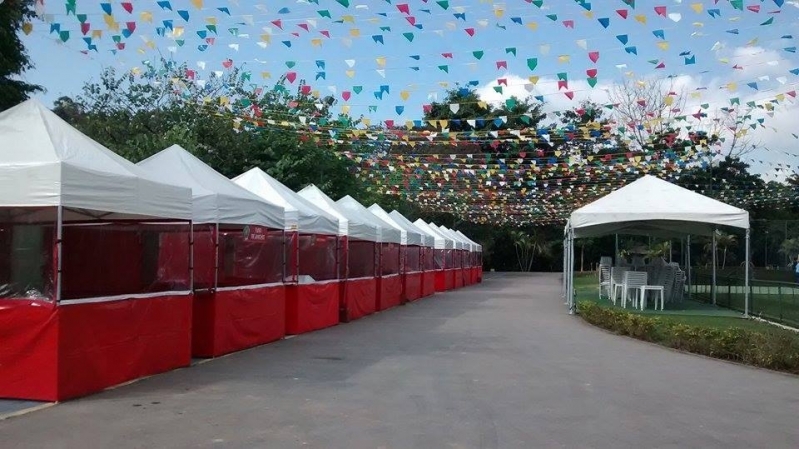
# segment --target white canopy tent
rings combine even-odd
[[[389,223],[372,213],[364,206],[352,197],[347,195],[335,203],[350,214],[353,218],[359,221],[372,224],[378,228],[379,234],[379,238],[378,242],[383,243],[392,243],[401,244],[402,240],[402,235],[401,230],[396,228]]]
[[[573,212],[564,230],[564,293],[571,314],[575,312],[574,290],[573,285],[574,239],[603,235],[623,233],[637,235],[648,235],[668,237],[686,237],[690,240],[690,235],[712,236],[715,242],[716,231],[720,228],[745,229],[746,239],[745,282],[745,315],[748,315],[749,295],[750,235],[749,215],[747,211],[717,201],[653,176],[647,175]],[[713,280],[715,285],[715,255],[714,251]]]
[[[274,229],[284,229],[284,209],[259,197],[239,186],[178,145],[174,145],[138,163],[137,165],[156,178],[165,182],[170,182],[191,189],[193,198],[192,205],[192,218],[194,223],[252,225],[263,226]]]
[[[412,230],[420,234],[422,239],[421,245],[430,248],[434,248],[435,242],[435,238],[417,226],[397,211],[393,210],[388,215],[396,222],[400,224],[407,229]]]
[[[451,246],[451,249],[460,250],[464,249],[465,246],[464,243],[450,235],[441,227],[432,222],[428,223],[431,228],[437,232],[450,242]]]
[[[472,244],[475,252],[481,253],[482,251],[482,245],[479,244],[458,230],[453,231],[463,239]]]
[[[373,204],[366,209],[373,214],[401,232],[401,245],[415,245],[422,246],[423,242],[423,235],[421,231],[406,225],[398,221],[377,204]]]
[[[286,217],[286,230],[295,231],[307,234],[338,235],[339,227],[338,218],[327,212],[293,191],[257,167],[234,178],[233,182],[260,197],[284,208]]]
[[[379,242],[379,228],[374,224],[362,221],[358,219],[339,205],[322,191],[314,185],[310,185],[299,191],[299,195],[339,220],[339,235],[346,236],[366,241]]]
[[[473,253],[474,250],[473,243],[465,239],[453,230],[443,226],[439,228],[442,229],[446,234],[450,236],[457,241],[461,243],[463,249]]]
[[[0,202],[5,207],[58,207],[65,221],[71,220],[100,219],[112,220],[148,217],[191,220],[191,190],[168,182],[159,181],[137,166],[81,133],[36,100],[29,100],[0,114]]]
[[[433,228],[427,223],[421,219],[417,219],[413,224],[419,228],[427,233],[434,238],[434,243],[433,247],[438,250],[453,249],[454,247],[454,242],[450,239],[441,234],[439,230]]]

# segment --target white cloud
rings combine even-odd
[[[703,75],[683,75],[672,78],[672,90],[685,92],[686,98],[684,113],[688,115],[698,112],[703,104],[710,106],[702,110],[710,115],[722,107],[731,107],[731,99],[739,98],[741,111],[748,110],[746,103],[753,101],[760,105],[775,99],[776,95],[791,91],[799,91],[799,85],[788,71],[796,67],[796,62],[783,58],[779,51],[756,46],[727,48],[723,47],[716,52],[719,59],[727,59],[728,72],[713,76]],[[785,174],[776,164],[790,165],[799,172],[799,141],[791,134],[799,132],[795,118],[799,111],[799,100],[786,95],[784,100],[777,104],[772,103],[773,111],[757,108],[750,111],[754,119],[764,119],[763,126],[747,130],[747,135],[758,148],[742,158],[752,165],[753,169],[771,180],[784,180]],[[522,98],[544,97],[546,112],[573,109],[583,100],[589,100],[601,104],[609,103],[609,92],[614,83],[601,82],[592,88],[585,79],[569,80],[568,88],[574,95],[573,101],[565,96],[566,89],[558,89],[558,78],[542,77],[533,86],[530,80],[515,74],[509,73],[477,88],[480,97],[492,104],[500,104],[513,95]],[[694,123],[694,129],[707,129],[713,124],[710,116],[702,125]],[[499,79],[507,80],[502,93],[494,91]],[[757,82],[757,90],[746,84],[750,82]],[[616,77],[628,76],[628,72]]]

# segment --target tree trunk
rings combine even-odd
[[[581,245],[580,264],[580,271],[581,273],[584,272],[584,245],[585,244]]]
[[[726,260],[727,250],[726,246],[723,250],[722,267],[722,269],[724,269],[726,265]]]

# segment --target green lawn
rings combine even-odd
[[[727,308],[714,306],[710,304],[694,301],[684,300],[683,302],[674,304],[666,304],[667,309],[663,311],[657,311],[650,309],[643,311],[626,308],[629,312],[641,315],[655,316],[664,321],[711,328],[741,328],[758,331],[766,332],[783,331],[778,327],[765,323],[743,318],[741,313]],[[598,282],[596,273],[575,275],[575,289],[577,293],[577,302],[588,300],[610,308],[616,307],[608,299],[598,299]],[[773,307],[775,303],[755,294],[752,304],[761,307],[751,307],[752,311],[763,310],[764,303],[767,307]],[[740,308],[743,309],[743,293],[739,298],[733,294],[732,300],[740,303]],[[721,295],[717,295],[717,301],[721,303]],[[786,324],[791,325],[790,321],[784,320]],[[796,315],[799,316],[799,308]],[[759,315],[753,312],[755,316]]]

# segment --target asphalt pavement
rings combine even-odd
[[[567,313],[561,297],[559,274],[487,274],[485,283],[442,294],[346,324],[274,343],[0,422],[0,448],[340,448],[345,449],[530,448],[799,448],[799,378],[678,352],[602,331]]]

